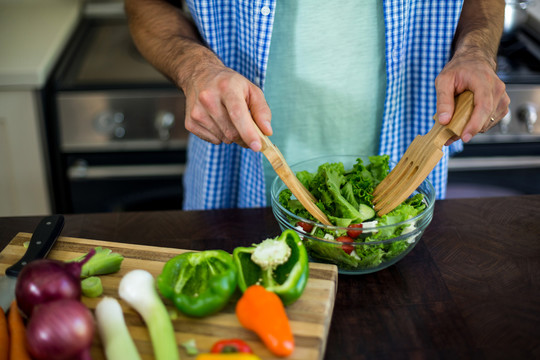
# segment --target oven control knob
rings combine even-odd
[[[500,128],[500,132],[503,134],[507,134],[509,130],[509,126],[511,121],[512,116],[510,108],[507,114],[500,120],[499,124]]]
[[[158,133],[160,140],[167,141],[170,137],[170,131],[175,123],[175,116],[172,112],[164,111],[160,111],[156,116],[154,123],[154,125]]]
[[[117,126],[114,130],[114,137],[118,139],[124,138],[126,131],[124,127],[122,126]]]
[[[527,131],[530,133],[534,133],[534,128],[538,118],[538,114],[536,108],[533,104],[525,104],[520,110],[518,114],[518,118],[522,121],[524,122],[527,127]]]
[[[119,126],[124,122],[124,113],[120,112],[105,111],[98,114],[94,119],[94,128],[99,132],[110,135],[110,134],[115,132],[115,129]]]

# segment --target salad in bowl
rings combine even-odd
[[[418,242],[432,218],[435,199],[435,190],[427,178],[411,196],[386,215],[379,216],[373,208],[372,197],[373,190],[388,174],[393,164],[386,155],[364,157],[360,156],[343,155],[339,156],[325,156],[305,161],[291,166],[298,179],[314,196],[318,201],[316,205],[326,214],[333,226],[328,226],[320,223],[305,209],[278,177],[273,181],[271,195],[273,212],[282,230],[293,229],[300,235],[305,244],[312,261],[337,264],[340,273],[363,274],[378,271],[394,264],[411,251]]]

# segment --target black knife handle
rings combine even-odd
[[[23,257],[15,264],[6,269],[6,275],[12,276],[16,277],[25,265],[33,260],[45,258],[49,252],[63,228],[64,224],[64,217],[61,215],[52,215],[42,219],[36,228],[30,240],[29,245]]]

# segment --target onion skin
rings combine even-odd
[[[69,299],[62,299],[42,304],[37,306],[28,323],[26,333],[28,344],[28,350],[34,359],[39,360],[57,360],[80,359],[90,359],[90,348],[93,338],[95,327],[93,316],[87,307],[77,300]]]
[[[34,307],[47,302],[60,299],[70,299],[79,300],[81,296],[81,290],[80,279],[65,271],[64,264],[59,261],[51,260],[37,260],[24,267],[18,278],[15,292],[18,305],[22,312],[29,317],[32,316]]]
[[[36,260],[23,267],[18,277],[15,292],[17,302],[20,309],[27,317],[31,317],[35,306],[48,302],[61,299],[71,299],[80,300],[81,296],[81,292],[80,275],[82,266],[94,255],[95,251],[91,251],[86,258],[79,262],[66,263],[61,261],[46,259]]]

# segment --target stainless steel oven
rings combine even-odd
[[[506,117],[495,127],[485,134],[478,134],[470,143],[465,144],[463,152],[450,159],[448,191],[447,198],[465,197],[500,196],[518,194],[540,194],[540,122],[538,118],[540,111],[540,25],[537,19],[531,16],[526,23],[511,34],[505,35],[501,42],[498,57],[498,74],[507,86],[507,92],[511,99],[510,110]]]
[[[123,13],[116,16],[99,17],[89,16],[84,18],[49,82],[44,93],[44,98],[51,167],[54,211],[62,213],[79,213],[117,211],[181,209],[183,196],[182,179],[185,163],[188,134],[183,125],[185,100],[181,91],[143,59],[134,46]]]

